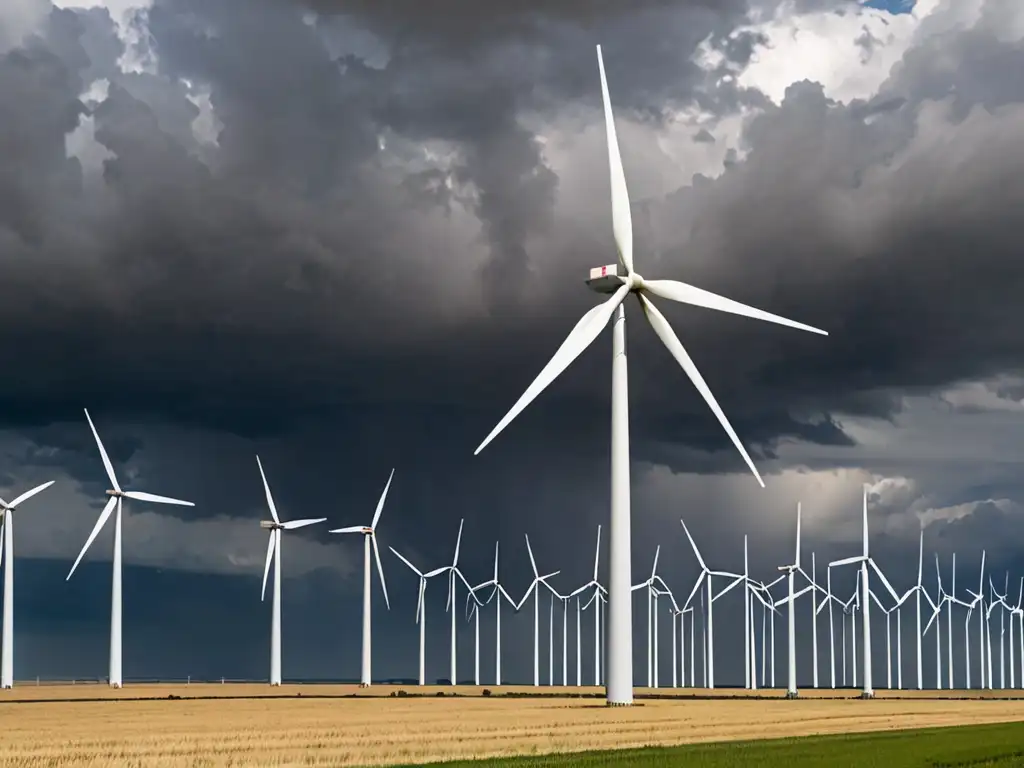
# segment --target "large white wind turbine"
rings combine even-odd
[[[14,612],[13,531],[14,511],[22,503],[52,485],[56,481],[48,481],[22,494],[9,503],[0,498],[0,563],[6,562],[4,576],[2,642],[0,642],[0,688],[13,688],[13,630]]]
[[[869,554],[869,545],[867,507],[867,486],[863,488],[862,555],[843,559],[830,563],[829,568],[856,563],[860,563],[860,589],[858,601],[862,612],[863,638],[863,653],[862,657],[863,669],[863,698],[871,698],[875,695],[872,685],[869,578],[868,565],[873,569],[895,602],[899,603],[900,599],[886,577]],[[854,649],[854,660],[857,654]],[[856,642],[854,629],[854,643]]]
[[[281,531],[292,530],[323,522],[327,518],[305,519],[281,522],[260,460],[257,455],[257,461],[265,491],[268,507],[272,517],[272,521],[260,521],[260,527],[269,530],[269,537],[261,595],[261,601],[265,599],[265,592],[272,559],[274,566],[274,587],[272,603],[271,655],[269,684],[276,687],[282,684],[281,667]]]
[[[559,596],[558,592],[553,588],[547,580],[561,571],[557,571],[541,576],[538,571],[529,541],[528,535],[526,535],[526,542],[532,569],[534,573],[534,578],[526,592],[516,607],[517,613],[532,593],[535,597],[534,604],[534,657],[533,672],[534,686],[540,686],[539,669],[540,664],[539,637],[539,585],[543,584],[553,596]]]
[[[720,423],[762,487],[764,482],[715,398],[674,331],[652,301],[653,296],[771,322],[824,335],[824,331],[759,310],[681,282],[669,280],[646,280],[634,271],[630,204],[618,144],[600,45],[597,50],[607,137],[611,182],[612,230],[620,263],[592,269],[587,285],[597,292],[613,295],[584,315],[527,390],[474,452],[478,453],[589,346],[614,317],[612,348],[612,378],[610,580],[607,700],[612,705],[630,705],[633,700],[632,627],[630,591],[631,575],[631,546],[627,366],[626,362],[624,301],[629,293],[635,294],[652,329],[686,373]]]
[[[141,501],[188,506],[195,506],[192,502],[184,501],[143,492],[122,490],[117,481],[112,464],[86,409],[85,414],[95,439],[105,468],[113,488],[105,491],[110,497],[80,553],[74,563],[66,579],[70,579],[84,555],[116,507],[112,565],[111,634],[110,638],[109,685],[118,688],[122,687],[122,599],[122,499],[126,498]]]
[[[427,580],[446,571],[448,566],[443,566],[426,573],[422,572],[407,559],[392,547],[388,547],[394,554],[415,573],[419,576],[419,587],[416,614],[416,621],[420,626],[419,639],[419,686],[425,685],[425,592]]]
[[[364,538],[363,599],[361,677],[360,687],[368,687],[372,684],[371,669],[372,660],[371,609],[371,581],[372,577],[371,560],[371,543],[382,590],[389,611],[390,605],[376,538],[376,530],[394,473],[393,468],[379,500],[370,526],[351,526],[330,530],[329,533],[350,534],[362,534]]]

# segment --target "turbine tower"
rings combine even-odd
[[[824,331],[753,308],[684,283],[670,280],[646,280],[634,271],[630,205],[618,144],[600,45],[597,52],[606,127],[611,184],[612,229],[619,263],[591,269],[588,285],[597,292],[612,295],[584,315],[527,390],[475,451],[476,455],[589,346],[614,317],[612,347],[611,489],[608,667],[607,672],[607,702],[611,705],[631,705],[633,701],[631,574],[631,545],[627,363],[625,341],[625,317],[623,303],[629,293],[635,294],[650,326],[690,379],[720,423],[762,487],[764,483],[732,427],[697,368],[670,325],[653,303],[652,297],[713,309],[826,335]]]
[[[361,675],[360,687],[368,687],[372,684],[371,667],[372,663],[371,586],[372,573],[371,568],[371,543],[382,590],[388,610],[390,605],[376,538],[376,530],[394,473],[393,468],[379,500],[370,526],[353,526],[330,530],[329,533],[351,534],[358,533],[364,535],[363,602]]]
[[[116,507],[112,565],[111,625],[109,667],[109,686],[118,688],[122,686],[122,499],[188,506],[195,506],[192,502],[184,501],[143,492],[121,490],[109,458],[86,408],[85,415],[95,439],[106,471],[113,487],[105,492],[110,497],[65,580],[70,579],[84,555]]]
[[[0,563],[3,563],[6,554],[4,576],[2,642],[0,646],[0,688],[13,688],[13,630],[14,612],[13,531],[14,511],[22,503],[52,485],[56,481],[49,481],[22,494],[9,503],[0,498]],[[1012,624],[1011,626],[1011,643],[1012,641]]]
[[[282,681],[281,668],[281,531],[292,530],[323,522],[327,518],[307,519],[281,522],[261,463],[257,455],[257,461],[264,487],[267,502],[272,517],[272,521],[260,521],[260,527],[270,531],[262,586],[261,601],[265,599],[266,586],[272,559],[274,564],[274,586],[272,608],[270,686],[280,686]]]

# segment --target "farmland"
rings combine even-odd
[[[426,688],[426,696],[400,696],[396,687],[376,686],[363,693],[353,686],[298,685],[274,689],[258,684],[200,685],[136,685],[116,691],[100,685],[22,686],[0,693],[0,768],[149,766],[160,768],[266,765],[355,765],[413,763],[443,759],[524,755],[679,744],[1019,721],[1024,719],[1024,699],[1007,699],[1007,691],[967,692],[903,692],[860,702],[852,691],[806,692],[799,701],[784,701],[779,691],[759,692],[774,699],[753,698],[745,691],[683,691],[671,698],[640,699],[634,708],[606,708],[600,698],[578,697],[574,693],[597,694],[599,689],[539,689],[550,697],[480,696],[480,689],[470,688]],[[535,693],[532,687],[502,687],[501,693]],[[405,691],[421,693],[414,685]]]

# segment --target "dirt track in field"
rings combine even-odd
[[[572,693],[598,694],[599,688],[540,688],[541,693],[564,695],[551,698],[480,696],[481,689],[460,686],[455,697],[450,687],[427,687],[428,698],[389,696],[400,687],[378,686],[362,691],[355,686],[293,685],[273,689],[259,684],[135,685],[117,691],[99,685],[23,686],[0,692],[0,768],[56,766],[102,768],[167,768],[275,765],[364,765],[640,746],[1024,720],[1023,692],[883,692],[873,701],[857,700],[855,691],[803,692],[800,701],[784,701],[780,691],[756,692],[780,700],[751,700],[748,691],[660,691],[656,694],[678,693],[675,698],[644,699],[645,689],[637,690],[639,707],[607,709],[600,698],[572,697]],[[534,693],[536,688],[509,686],[495,691]],[[409,694],[421,691],[415,686],[405,686]],[[995,698],[1014,693],[1017,699]]]

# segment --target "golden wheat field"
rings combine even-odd
[[[111,768],[174,768],[178,767],[364,765],[669,744],[1024,720],[1024,700],[995,698],[1008,692],[991,692],[962,699],[940,698],[933,692],[880,693],[876,701],[859,701],[851,691],[804,692],[800,701],[785,701],[777,691],[768,692],[779,700],[752,699],[745,691],[716,691],[713,699],[704,691],[682,691],[672,698],[640,699],[634,708],[606,708],[601,699],[572,697],[571,693],[597,693],[599,689],[541,688],[551,698],[482,697],[478,688],[458,687],[459,696],[390,697],[397,687],[380,685],[363,692],[352,686],[295,685],[272,689],[264,685],[137,685],[115,691],[100,685],[26,686],[0,692],[0,768],[72,767]],[[450,694],[453,689],[428,687],[425,692]],[[537,689],[508,687],[500,691],[533,692]]]

